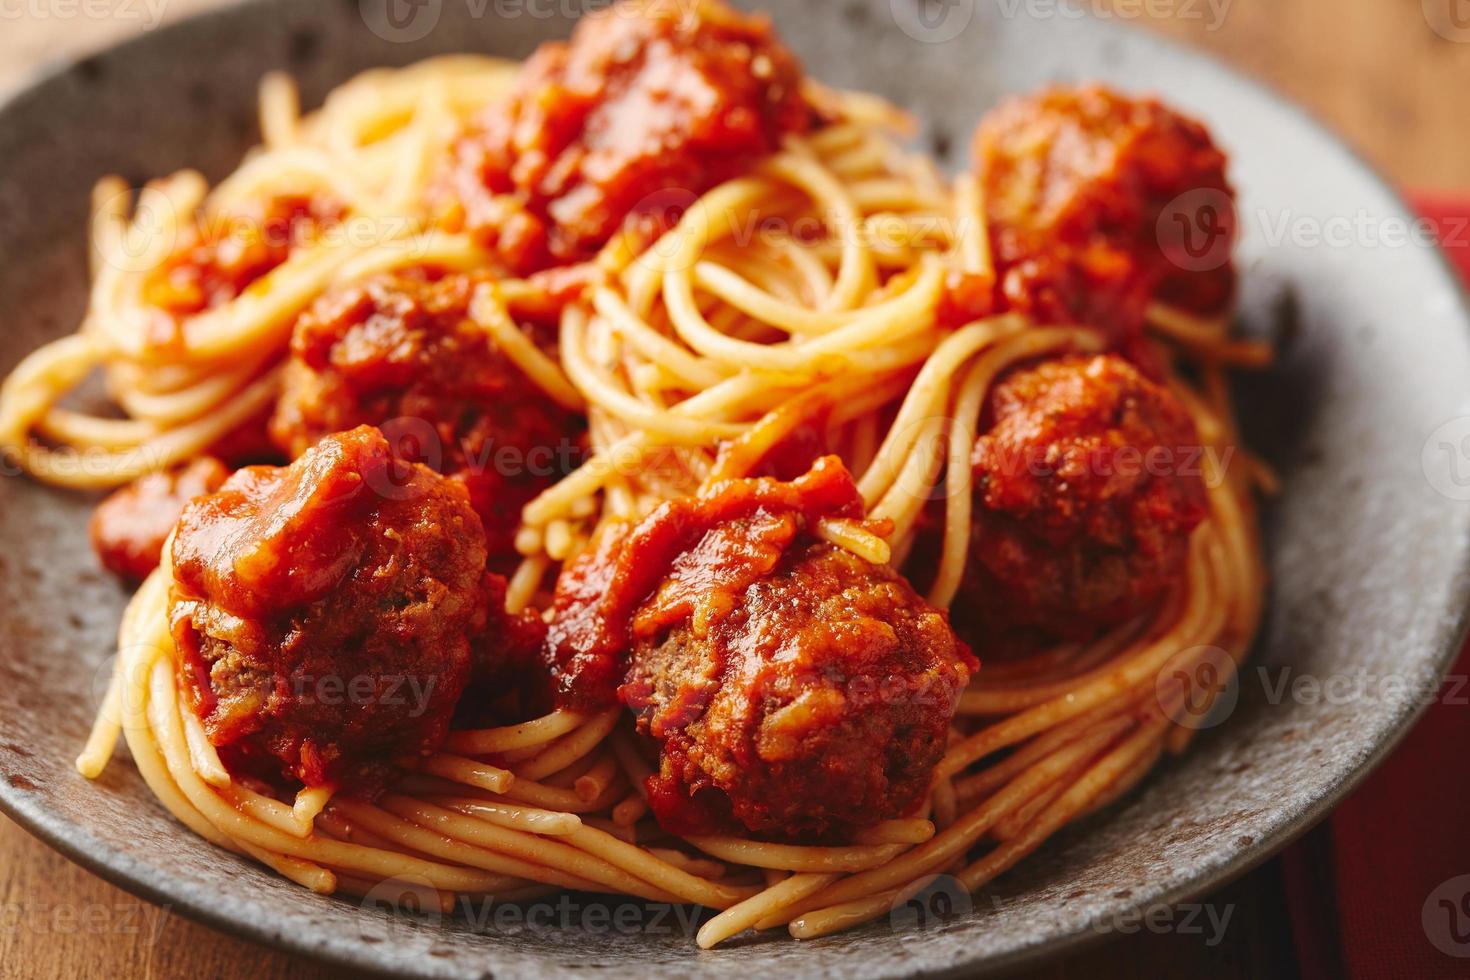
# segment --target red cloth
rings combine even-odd
[[[1283,856],[1300,968],[1308,979],[1345,974],[1354,980],[1396,977],[1433,978],[1470,977],[1470,760],[1470,685],[1452,679],[1441,688],[1440,696],[1390,759],[1335,811],[1328,823]],[[1414,204],[1437,227],[1437,238],[1470,283],[1470,201],[1422,196]],[[1452,672],[1461,679],[1470,673],[1469,645]]]
[[[1414,203],[1419,212],[1434,225],[1438,232],[1436,237],[1442,244],[1447,254],[1457,266],[1470,285],[1470,198],[1457,198],[1443,195],[1423,194],[1414,197]]]

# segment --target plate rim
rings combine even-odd
[[[442,976],[438,972],[390,969],[375,957],[358,953],[366,946],[349,948],[312,942],[301,930],[254,921],[231,918],[228,912],[190,896],[185,899],[149,879],[130,857],[97,839],[83,825],[48,819],[46,811],[28,808],[26,795],[0,780],[0,813],[68,860],[127,893],[217,931],[321,964],[347,967],[374,975]],[[1187,902],[1224,887],[1265,863],[1319,824],[1393,753],[1423,717],[1433,699],[1416,696],[1397,714],[1387,734],[1358,765],[1294,815],[1224,861],[1155,896],[1144,905],[1128,904],[1130,910]],[[1312,135],[1333,145],[1356,176],[1380,191],[1401,216],[1413,219],[1419,215],[1399,188],[1368,159],[1365,153],[1297,100],[1205,48],[1137,25],[1112,23],[1089,13],[1086,18],[1100,30],[1126,34],[1151,51],[1171,54],[1208,65],[1229,79],[1233,86],[1286,111]],[[25,73],[0,99],[0,120],[45,88],[83,70],[86,63],[101,57],[122,57],[164,35],[182,34],[198,24],[239,16],[249,7],[265,6],[274,0],[224,0],[218,5],[167,21],[150,31],[105,42],[44,62]],[[937,979],[1009,974],[1081,952],[1114,938],[1112,930],[1084,926],[986,958],[939,968],[921,968],[893,976]],[[1433,661],[1435,691],[1442,683],[1470,637],[1470,542],[1463,542],[1449,591],[1462,599],[1450,622],[1436,630],[1446,642]],[[1432,249],[1434,266],[1450,285],[1461,327],[1470,337],[1470,287],[1440,246]]]

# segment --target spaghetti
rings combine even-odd
[[[76,767],[91,779],[104,769],[120,736],[155,797],[191,831],[319,893],[363,894],[386,880],[449,909],[460,895],[517,900],[550,888],[611,892],[720,910],[696,936],[706,949],[753,927],[815,938],[880,917],[942,873],[977,891],[1042,845],[1054,833],[1124,795],[1163,754],[1183,752],[1192,733],[1185,704],[1200,665],[1235,670],[1260,620],[1264,577],[1252,499],[1270,473],[1247,456],[1224,468],[1238,440],[1222,372],[1270,356],[1211,321],[1155,301],[1147,348],[1203,440],[1208,516],[1189,538],[1184,576],[1149,613],[1089,640],[986,666],[962,697],[928,796],[919,811],[820,846],[711,835],[671,836],[652,819],[645,788],[651,771],[621,710],[554,712],[509,726],[453,730],[437,752],[371,801],[312,787],[283,799],[224,765],[184,698],[168,623],[170,549],[127,606],[108,696]],[[959,590],[974,532],[971,453],[997,380],[1021,363],[1109,348],[1104,332],[1003,312],[948,326],[941,310],[955,276],[997,279],[982,185],[973,175],[950,181],[899,144],[909,122],[881,101],[806,85],[825,123],[697,198],[657,239],[619,232],[589,264],[585,290],[561,315],[555,352],[535,344],[515,324],[526,309],[544,307],[544,285],[504,274],[475,293],[466,313],[551,400],[587,414],[588,458],[524,507],[505,603],[512,612],[546,608],[548,579],[611,524],[638,520],[658,505],[749,474],[799,428],[815,426],[855,478],[869,520],[823,519],[815,536],[872,564],[903,566],[924,529],[929,501],[942,500],[931,603],[946,609]],[[510,91],[517,67],[485,58],[453,58],[358,77],[303,117],[290,81],[274,75],[262,85],[262,147],[210,194],[190,172],[147,186],[130,212],[115,178],[101,182],[94,198],[94,295],[81,330],[34,353],[6,380],[0,400],[0,444],[36,478],[67,487],[102,488],[193,458],[274,403],[294,317],[330,286],[413,265],[455,272],[503,267],[474,236],[437,225],[429,194],[435,164],[474,114]],[[285,195],[328,201],[341,222],[368,221],[380,232],[364,243],[315,223],[276,265],[199,310],[167,314],[149,291],[174,239],[204,240],[208,224]],[[66,396],[98,369],[126,419],[68,408]]]

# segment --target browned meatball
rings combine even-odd
[[[994,294],[955,297],[973,316],[993,309],[1021,311],[1041,321],[1085,324],[1106,329],[1125,343],[1141,325],[1148,300],[1156,295],[1200,314],[1222,313],[1233,296],[1235,277],[1229,256],[1235,235],[1233,193],[1225,175],[1226,159],[1204,126],[1150,98],[1132,98],[1097,84],[1054,87],[1003,102],[982,120],[975,137],[974,156],[987,207],[997,277]]]
[[[449,187],[458,219],[495,248],[517,274],[591,258],[631,214],[663,217],[778,147],[782,134],[807,129],[812,113],[800,94],[801,71],[793,55],[776,39],[766,18],[740,14],[717,0],[626,0],[581,19],[570,42],[544,44],[525,65],[511,98],[495,106],[457,146]]]
[[[484,536],[463,486],[419,465],[396,461],[379,431],[364,427],[326,438],[286,468],[250,467],[235,473],[216,494],[195,499],[184,511],[174,536],[170,617],[184,691],[213,743],[233,765],[313,786],[372,787],[395,765],[419,758],[439,745],[471,670],[470,638],[484,625]]]
[[[464,483],[484,526],[489,553],[496,560],[513,556],[513,541],[523,505],[575,465],[575,438],[581,422],[527,377],[466,314],[475,290],[487,282],[478,276],[456,275],[435,279],[416,273],[381,276],[330,292],[297,319],[283,389],[271,426],[272,438],[294,458],[326,435],[364,424],[382,427],[399,457],[427,465]]]
[[[188,501],[193,498],[216,490],[227,478],[229,471],[219,460],[212,457],[201,457],[180,468],[144,475],[109,495],[95,510],[90,523],[91,541],[101,563],[107,570],[127,582],[139,582],[159,566],[163,546]]]
[[[770,574],[747,587],[730,613],[708,629],[684,621],[660,639],[641,640],[634,648],[622,698],[639,716],[639,727],[663,742],[659,772],[648,785],[650,804],[666,829],[694,832],[712,816],[730,818],[752,832],[797,837],[862,826],[907,814],[922,800],[943,750],[958,695],[973,667],[942,613],[927,605],[897,573],[820,542],[789,551]]]
[[[1189,415],[1176,397],[1118,356],[1069,356],[1017,371],[996,387],[991,399],[993,426],[977,440],[973,456],[975,491],[970,565],[953,607],[956,625],[987,652],[1018,630],[1053,639],[1085,639],[1143,612],[1183,576],[1189,533],[1207,516],[1199,438]]]
[[[822,836],[907,813],[922,799],[942,750],[958,694],[977,665],[940,612],[927,605],[899,575],[814,539],[814,524],[824,517],[861,518],[861,499],[841,463],[829,456],[790,484],[770,479],[731,480],[698,496],[667,502],[626,533],[611,535],[562,573],[548,648],[564,703],[585,707],[610,697],[610,687],[638,715],[638,727],[661,747],[658,771],[647,787],[651,807],[664,828],[682,833],[738,828],[790,838]]]

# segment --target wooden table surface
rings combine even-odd
[[[1210,50],[1306,104],[1402,186],[1440,190],[1470,190],[1470,135],[1464,98],[1470,90],[1470,0],[1094,0],[1081,5]],[[313,978],[339,975],[330,969],[212,932],[176,914],[141,902],[66,861],[4,818],[0,818],[0,975],[43,978],[116,977]],[[1221,942],[1183,931],[1148,932],[1118,937],[1040,974],[1051,978],[1085,972],[1097,979],[1140,976],[1289,977],[1297,975],[1280,862],[1272,862],[1209,898],[1217,913],[1231,915]],[[18,84],[38,66],[143,30],[159,4],[127,0],[89,5],[63,0],[0,4],[0,94]],[[217,0],[163,0],[163,19],[169,20],[213,4]],[[77,10],[112,10],[115,16],[87,18]]]

